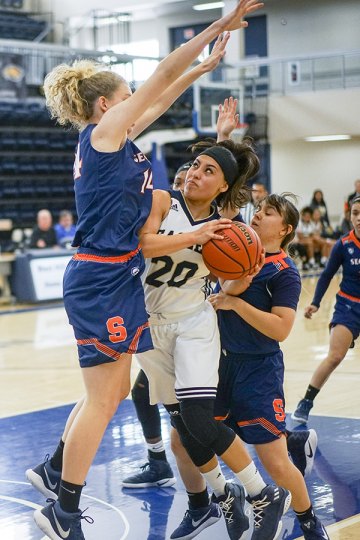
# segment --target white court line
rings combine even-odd
[[[130,525],[125,515],[122,511],[111,504],[105,501],[95,497],[86,494],[82,494],[82,496],[92,500],[110,508],[116,512],[124,522],[125,531],[119,539],[120,540],[125,540],[129,533],[130,529]],[[27,500],[21,499],[19,498],[0,495],[0,499],[6,500],[20,504],[36,509],[40,509],[44,506],[38,505]],[[23,485],[31,486],[31,484],[27,482],[20,481],[4,480],[0,479],[0,483],[18,484]]]

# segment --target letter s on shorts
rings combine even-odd
[[[127,336],[127,331],[125,327],[123,318],[119,316],[115,316],[108,319],[106,324],[109,335],[109,340],[113,343],[118,343],[126,340]]]
[[[285,421],[286,415],[284,411],[284,406],[282,398],[278,398],[273,400],[273,407],[275,414],[276,412],[275,417],[278,422],[282,422]]]

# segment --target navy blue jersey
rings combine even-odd
[[[287,256],[285,251],[275,254],[266,254],[265,264],[259,273],[253,280],[250,287],[238,297],[255,307],[265,312],[271,312],[273,307],[287,307],[296,310],[301,290],[301,280],[297,269],[291,258]],[[244,353],[259,357],[279,350],[279,342],[266,336],[251,326],[232,310],[218,310],[218,316],[222,348],[233,353]]]
[[[75,194],[78,219],[73,246],[85,248],[111,255],[118,255],[134,251],[138,246],[139,242],[138,235],[139,231],[144,224],[150,212],[152,200],[152,174],[149,162],[132,141],[127,139],[123,148],[115,152],[100,152],[94,149],[91,144],[91,134],[96,125],[92,124],[86,127],[80,135],[74,167]]]
[[[314,297],[311,303],[318,307],[329,285],[331,280],[341,266],[343,270],[343,275],[340,287],[339,295],[356,302],[360,302],[360,241],[355,235],[353,230],[339,239],[334,246],[327,264],[319,279],[315,290]]]

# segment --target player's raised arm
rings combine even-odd
[[[168,55],[158,66],[153,74],[132,96],[112,107],[102,117],[93,134],[93,141],[98,150],[111,151],[114,146],[123,144],[128,129],[133,125],[170,85],[174,83],[196,59],[205,47],[209,43],[223,32],[236,30],[247,27],[247,22],[243,21],[243,17],[261,8],[263,4],[254,0],[242,0],[231,12],[213,23],[202,32],[185,44]]]

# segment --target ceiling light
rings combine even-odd
[[[305,141],[310,142],[319,142],[330,141],[347,140],[351,139],[351,135],[340,134],[338,135],[333,135],[315,136],[305,137]]]
[[[219,1],[217,2],[207,3],[194,5],[193,8],[193,9],[198,11],[216,9],[224,8],[225,4],[223,1]]]

